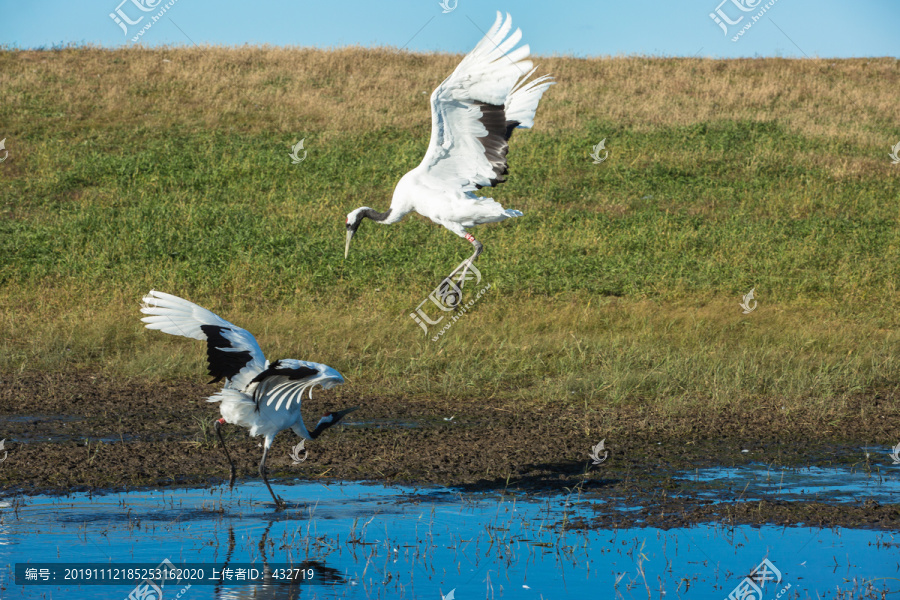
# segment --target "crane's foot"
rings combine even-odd
[[[276,510],[283,510],[287,505],[284,501],[275,494],[270,485],[268,481],[267,476],[264,470],[261,470],[261,474],[263,478],[265,484],[272,497],[275,504]]]
[[[271,488],[268,488],[271,494],[275,505],[276,510],[283,510],[287,507],[287,503],[282,499],[272,492]],[[268,482],[266,482],[266,483],[268,487]]]

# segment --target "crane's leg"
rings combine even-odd
[[[461,291],[466,281],[466,277],[468,270],[473,264],[475,260],[481,253],[483,249],[483,245],[479,242],[470,234],[466,231],[465,236],[466,240],[473,244],[475,250],[471,257],[462,263],[462,270],[458,282],[458,286]],[[457,300],[457,304],[461,303],[461,297]],[[450,274],[452,279],[454,274]]]
[[[222,425],[226,422],[224,418],[221,418],[214,421],[214,428],[230,465],[230,478],[229,483],[230,487],[233,487],[236,474],[235,466],[229,454],[220,430]]]
[[[276,496],[269,483],[267,477],[266,469],[265,465],[268,451],[272,441],[267,437],[264,446],[264,450],[259,469],[259,473],[268,489],[275,503],[277,509],[283,509],[285,506],[285,502]]]
[[[475,249],[473,255],[466,261],[470,266],[474,261],[481,253],[483,249],[483,245],[479,242],[470,234],[466,232],[465,239],[474,245]]]

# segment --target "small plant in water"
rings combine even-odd
[[[88,453],[90,457],[89,460],[89,464],[92,464],[94,460],[97,456],[102,446],[102,441],[98,440],[92,456],[90,452],[91,448],[89,440],[86,444],[88,449]]]

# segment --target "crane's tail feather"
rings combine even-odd
[[[503,214],[510,218],[519,217],[523,216],[524,214],[523,212],[513,209],[506,209]]]
[[[256,403],[246,394],[240,391],[231,388],[225,387],[213,395],[207,398],[206,401],[212,403],[221,402],[241,408],[243,410],[255,411],[257,407]]]
[[[220,412],[225,419],[229,423],[248,428],[250,436],[254,437],[265,433],[266,425],[259,417],[257,404],[249,396],[236,390],[226,387],[207,399],[207,402],[220,402]]]

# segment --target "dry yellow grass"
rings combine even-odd
[[[2,53],[0,84],[7,98],[17,99],[24,90],[57,98],[67,107],[65,115],[39,115],[56,121],[60,127],[73,129],[90,114],[103,113],[147,127],[196,127],[294,132],[313,129],[337,132],[355,131],[365,124],[421,131],[429,125],[427,96],[461,59],[454,55],[415,55],[387,49],[348,48],[330,51],[292,48],[258,47],[229,48],[203,47],[163,49],[72,49],[53,52],[23,51]],[[676,58],[628,58],[582,59],[547,57],[536,59],[542,72],[552,73],[559,83],[541,104],[541,131],[580,131],[588,120],[599,119],[636,131],[726,120],[769,121],[776,118],[793,132],[806,136],[883,147],[885,134],[878,126],[895,126],[896,92],[900,85],[900,61],[891,58],[794,60],[773,58],[736,60]]]

